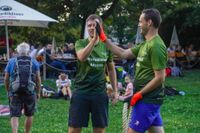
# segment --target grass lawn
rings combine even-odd
[[[191,71],[186,71],[184,77],[171,77],[166,79],[166,85],[175,87],[178,90],[182,90],[186,93],[185,96],[179,96],[167,97],[161,109],[161,113],[163,118],[165,130],[166,133],[200,133],[200,70],[193,70]],[[35,116],[32,131],[34,133],[67,133],[68,110],[69,106],[69,102],[62,99],[57,100],[53,99],[41,99],[38,104],[38,110]],[[106,132],[109,133],[122,133],[122,120],[121,118],[123,103],[118,102],[115,106],[110,105],[109,118],[110,122]],[[0,133],[11,133],[10,122],[9,124],[10,118],[8,117],[0,117]],[[5,91],[3,85],[0,89],[0,104],[8,104],[8,100],[7,100]],[[19,133],[23,133],[23,125],[24,115],[20,120]],[[89,128],[83,129],[83,133],[92,133],[92,128],[90,123]],[[49,84],[51,86],[55,86],[54,81],[46,81],[46,84]]]

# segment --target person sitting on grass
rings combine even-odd
[[[61,73],[56,81],[56,85],[58,89],[58,95],[59,97],[63,97],[64,96],[65,100],[67,100],[69,96],[70,100],[72,95],[71,92],[71,87],[70,89],[71,85],[71,80],[69,79],[67,74],[63,73]]]
[[[125,92],[124,94],[119,96],[118,99],[121,101],[125,101],[130,98],[132,97],[134,91],[133,82],[132,84],[131,79],[129,75],[126,75],[125,78],[126,87]]]

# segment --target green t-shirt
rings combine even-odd
[[[107,63],[113,61],[113,59],[110,51],[107,50],[105,44],[102,42],[100,42],[96,45],[95,45],[91,53],[87,59],[87,60],[82,62],[78,60],[77,64],[78,70],[75,79],[75,91],[79,93],[84,93],[91,94],[104,92],[106,91],[106,87],[105,85],[106,81],[105,77],[105,68]],[[89,40],[87,39],[81,39],[83,40],[78,40],[75,45],[75,48],[76,52],[86,47],[89,42]]]
[[[154,70],[158,70],[165,69],[167,64],[167,52],[166,47],[163,41],[160,37],[161,36],[156,36],[150,40],[138,45],[135,47],[131,49],[133,53],[137,58],[136,68],[135,73],[134,83],[136,90],[136,92],[140,90],[150,81],[154,78]],[[162,85],[155,89],[151,92],[143,96],[143,101],[150,103],[156,103],[161,104],[163,101],[164,93],[162,87],[164,86]]]

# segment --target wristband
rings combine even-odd
[[[107,38],[107,37],[104,32],[103,27],[101,27],[100,32],[100,36],[99,36],[101,41],[104,42]]]
[[[133,95],[130,102],[130,106],[134,106],[138,101],[142,99],[142,94],[139,92],[137,92],[137,93]]]

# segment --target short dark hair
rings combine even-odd
[[[90,21],[88,20],[93,20],[98,19],[100,22],[101,24],[103,22],[100,16],[99,16],[95,14],[91,14],[91,15],[87,17],[86,22]]]
[[[149,8],[151,9],[145,9],[141,12],[144,14],[144,18],[147,22],[147,20],[152,20],[154,27],[157,28],[160,26],[162,19],[160,13],[157,9],[153,8]]]

